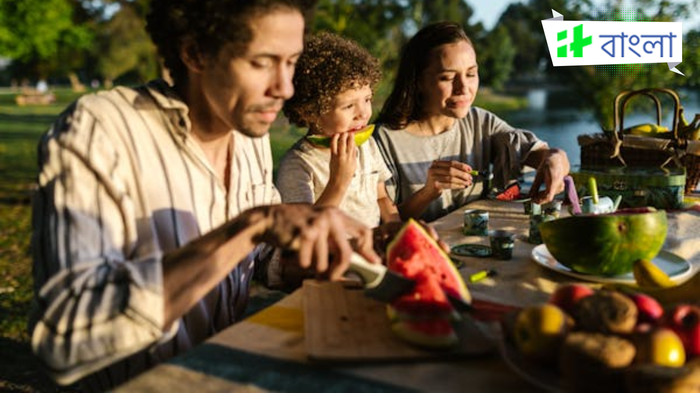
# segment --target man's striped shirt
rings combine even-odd
[[[83,97],[65,111],[39,144],[39,190],[34,204],[33,233],[35,297],[32,344],[35,351],[60,381],[69,382],[111,365],[85,380],[87,387],[101,389],[113,386],[162,360],[188,349],[236,321],[245,306],[254,255],[248,257],[168,332],[163,332],[162,261],[163,255],[214,229],[250,207],[280,202],[272,181],[272,160],[269,137],[249,138],[233,130],[229,193],[191,134],[187,107],[163,81],[156,81],[135,89],[122,87]]]

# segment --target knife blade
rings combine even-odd
[[[415,285],[415,281],[407,278],[395,272],[389,270],[383,265],[370,263],[363,257],[354,251],[350,259],[349,271],[358,274],[363,282],[365,295],[382,302],[387,303],[412,290]]]
[[[447,297],[453,309],[459,313],[467,313],[472,311],[473,309],[470,302],[468,302],[459,297],[447,292],[448,291],[443,291]]]

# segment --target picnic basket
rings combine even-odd
[[[578,140],[581,151],[581,168],[631,167],[636,168],[664,168],[670,165],[680,168],[684,168],[686,173],[685,193],[689,193],[695,189],[700,179],[700,141],[689,141],[686,136],[680,133],[679,126],[683,111],[678,94],[674,90],[665,88],[648,88],[639,90],[621,92],[614,98],[614,127],[612,131],[607,131],[590,135],[579,135]],[[662,113],[660,97],[661,93],[670,96],[674,103],[672,124],[668,132],[663,133],[664,137],[625,134],[624,119],[625,111],[631,99],[635,97],[646,97],[652,100],[655,106],[657,125],[661,126]]]

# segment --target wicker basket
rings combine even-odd
[[[639,90],[622,92],[615,97],[614,104],[614,131],[587,135],[582,135],[577,138],[581,149],[581,168],[593,168],[623,166],[643,168],[650,167],[664,167],[668,165],[686,168],[686,177],[685,192],[689,193],[695,189],[700,179],[700,153],[695,149],[687,149],[689,141],[683,137],[679,135],[679,123],[682,110],[678,94],[671,89],[651,88]],[[657,124],[661,125],[661,105],[658,93],[668,94],[674,101],[673,121],[671,131],[673,136],[668,139],[652,137],[624,134],[624,113],[631,98],[638,96],[644,96],[653,100],[657,110]]]

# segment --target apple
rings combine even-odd
[[[572,284],[559,285],[550,297],[549,302],[550,303],[558,307],[568,314],[573,315],[574,308],[580,299],[591,295],[595,292],[591,287],[581,284]]]
[[[637,353],[634,361],[639,364],[651,364],[668,367],[682,367],[685,363],[686,358],[683,343],[678,335],[671,329],[664,327],[657,327],[649,332],[636,334],[634,338]]]
[[[629,294],[630,299],[634,302],[638,310],[638,314],[637,325],[645,323],[648,323],[653,325],[658,324],[663,316],[664,312],[663,308],[657,300],[650,296],[642,293]]]
[[[525,308],[518,313],[514,326],[513,337],[517,348],[524,357],[534,360],[546,362],[554,359],[565,336],[569,329],[570,319],[565,312],[555,305],[549,304],[542,304],[540,305],[530,306]]]
[[[674,331],[680,338],[683,343],[686,353],[690,358],[700,355],[700,306],[685,304],[678,304],[669,311],[665,325]]]

